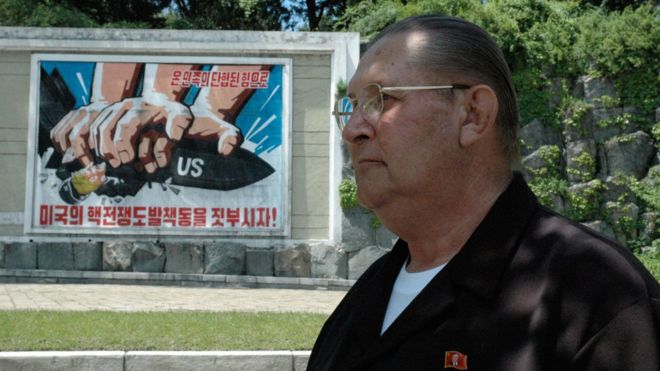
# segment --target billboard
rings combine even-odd
[[[288,235],[289,228],[290,59],[257,58],[158,57],[53,54],[37,54],[32,57],[31,79],[29,159],[25,225],[26,233],[197,235]]]

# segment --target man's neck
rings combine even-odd
[[[497,199],[510,183],[512,176],[497,177],[498,180],[474,179],[459,190],[455,192],[456,197],[443,204],[434,203],[433,198],[412,200],[404,208],[393,205],[385,210],[379,210],[378,216],[385,225],[407,242],[411,256],[407,271],[412,272],[423,271],[447,262],[458,253],[490,210]]]

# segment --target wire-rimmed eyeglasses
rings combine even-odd
[[[340,130],[343,131],[350,119],[356,106],[366,119],[372,122],[376,122],[382,113],[384,104],[383,92],[394,91],[433,90],[456,89],[467,89],[471,86],[461,84],[428,86],[396,86],[384,87],[377,83],[371,83],[364,88],[356,98],[345,96],[336,101],[334,109],[332,113]]]

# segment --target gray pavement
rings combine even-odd
[[[0,310],[54,310],[75,311],[98,310],[121,311],[258,311],[331,313],[345,294],[345,291],[310,289],[244,288],[198,287],[182,287],[116,284],[0,283]]]

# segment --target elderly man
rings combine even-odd
[[[401,238],[390,252],[373,264],[358,280],[323,327],[310,358],[308,370],[415,370],[450,369],[524,371],[545,370],[658,370],[660,361],[660,286],[631,253],[603,237],[540,206],[520,175],[511,170],[517,159],[518,112],[510,74],[500,50],[486,32],[469,22],[445,16],[412,17],[387,28],[377,37],[363,57],[348,87],[348,99],[340,101],[335,112],[352,158],[361,204],[373,210],[384,224]]]

